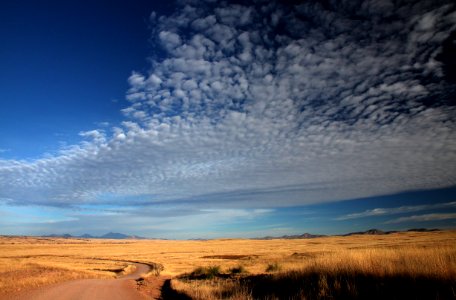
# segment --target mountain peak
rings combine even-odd
[[[127,235],[122,233],[110,232],[100,236],[94,236],[86,233],[78,236],[74,236],[70,234],[67,233],[63,234],[56,234],[44,235],[44,237],[49,237],[70,238],[87,238],[114,239],[145,239],[144,237],[133,235]]]

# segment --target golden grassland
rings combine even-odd
[[[415,289],[419,283],[424,290],[419,290],[419,294],[432,293],[422,298],[402,296],[395,298],[402,299],[434,299],[434,292],[429,290],[429,285],[445,283],[452,283],[447,294],[456,300],[456,245],[442,245],[435,246],[411,245],[397,247],[344,249],[313,255],[292,254],[291,257],[276,260],[263,269],[263,272],[271,269],[268,275],[246,274],[227,276],[202,276],[195,276],[191,274],[172,280],[173,289],[188,295],[193,299],[288,299],[365,298],[376,298],[371,293],[385,293],[380,299],[390,298],[390,290],[405,289]],[[390,285],[389,291],[376,291],[382,285]],[[365,287],[372,287],[369,292]]]
[[[372,294],[382,286],[397,283],[398,278],[414,284],[425,282],[456,282],[456,231],[438,231],[434,232],[407,232],[384,235],[359,235],[343,237],[337,236],[309,239],[287,240],[279,239],[271,240],[224,239],[204,241],[67,239],[58,238],[0,237],[0,295],[76,278],[111,278],[124,269],[128,273],[129,262],[159,263],[164,266],[163,274],[173,277],[171,287],[176,291],[196,299],[280,299],[329,298],[342,295],[353,297],[362,296],[362,289],[372,285]],[[212,267],[216,270],[214,278],[192,278],[190,274],[198,267]],[[280,285],[296,287],[291,294],[281,295]],[[274,286],[278,286],[279,291],[269,290]],[[450,288],[456,291],[456,286],[451,283]]]

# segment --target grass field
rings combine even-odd
[[[170,289],[194,299],[309,299],[352,298],[377,298],[456,299],[456,231],[438,231],[434,232],[408,232],[385,235],[362,235],[293,240],[254,240],[232,239],[201,241],[132,240],[102,240],[18,237],[0,237],[0,296],[17,291],[76,278],[111,278],[123,271],[128,271],[130,261],[161,264],[165,267],[161,274],[171,276]]]

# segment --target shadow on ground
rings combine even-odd
[[[290,272],[281,276],[268,275],[250,276],[241,279],[240,285],[244,287],[251,292],[251,296],[255,299],[456,299],[456,283],[452,280],[445,280],[420,276],[413,277],[404,275],[390,276],[376,276],[361,274],[333,274]]]
[[[163,300],[191,300],[192,298],[183,293],[181,293],[171,288],[171,280],[167,278],[164,283],[161,290],[161,294],[160,299]]]
[[[382,276],[349,272],[336,272],[332,273],[318,272],[291,271],[285,273],[257,275],[229,276],[221,274],[210,277],[205,276],[187,275],[181,279],[191,281],[207,281],[207,285],[211,286],[214,280],[217,281],[217,285],[222,288],[226,282],[226,290],[222,290],[221,295],[223,300],[240,294],[235,292],[244,291],[246,297],[257,299],[358,299],[415,299],[456,299],[456,281],[452,278],[438,278],[423,276],[410,276],[409,274],[387,275]],[[172,290],[169,279],[162,288],[162,299],[192,299],[185,294]],[[213,296],[217,300],[220,296]]]

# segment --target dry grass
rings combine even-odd
[[[243,287],[237,280],[215,279],[213,280],[172,280],[172,288],[181,293],[188,295],[192,299],[215,299],[248,300],[253,299],[251,293],[247,287]]]
[[[307,252],[295,252],[289,256],[276,257],[270,263],[262,265],[270,274],[257,274],[238,277],[228,276],[229,269],[225,275],[212,280],[195,280],[191,275],[172,280],[172,287],[181,293],[188,295],[193,299],[207,300],[212,299],[326,299],[330,298],[341,299],[366,299],[385,299],[389,298],[404,299],[456,299],[456,245],[453,234],[440,233],[436,235],[428,234],[397,234],[390,236],[362,236],[338,238],[329,238],[314,240],[304,240],[300,243],[311,244],[316,247],[309,247]],[[317,251],[319,245],[325,251]],[[441,241],[434,238],[440,235]],[[416,243],[410,243],[414,237]]]
[[[322,274],[326,276],[316,277],[306,283],[315,285],[311,288],[322,292],[321,297],[335,290],[360,289],[360,283],[353,278],[348,281],[343,281],[342,275],[353,274],[378,278],[386,278],[400,275],[409,278],[431,278],[441,280],[456,280],[456,231],[442,231],[438,232],[412,232],[373,236],[364,235],[345,237],[330,237],[302,240],[234,240],[186,241],[142,240],[104,240],[0,237],[0,294],[74,278],[105,278],[114,276],[128,266],[127,261],[152,262],[164,264],[163,275],[176,276],[191,272],[199,267],[220,266],[220,271],[232,279],[218,278],[212,280],[197,280],[173,279],[171,286],[197,299],[217,299],[224,298],[241,299],[263,297],[255,287],[254,278],[268,280],[289,280],[285,278],[315,274]],[[279,264],[281,271],[264,275],[267,266],[275,263]],[[230,274],[232,270],[241,267],[247,274]],[[269,285],[276,284],[271,281]]]
[[[306,261],[301,268],[311,271],[317,271],[324,270],[329,273],[354,273],[367,274],[380,277],[399,275],[398,274],[414,277],[424,276],[443,279],[456,278],[456,246],[443,245],[432,248],[412,245],[412,246],[403,246],[396,248],[381,248],[365,249],[345,250],[324,254],[311,260]]]
[[[47,263],[40,262],[35,263],[30,259],[0,259],[0,295],[3,294],[41,286],[74,279],[87,278],[100,278],[107,277],[102,274],[95,272],[87,271],[83,271],[76,269],[71,269],[58,267],[59,264]]]
[[[0,295],[10,293],[74,279],[93,278],[113,278],[117,275],[130,273],[134,271],[135,267],[127,262],[108,260],[98,257],[84,255],[83,248],[80,253],[66,248],[78,245],[82,245],[80,241],[76,240],[56,239],[48,239],[24,237],[15,238],[7,237],[2,237],[0,240]],[[87,246],[87,241],[82,242]]]
[[[136,270],[136,266],[134,265],[127,265],[126,267],[122,269],[121,273],[124,275],[130,274],[134,272]]]
[[[449,297],[456,299],[456,246],[443,245],[433,248],[413,246],[402,246],[397,248],[347,249],[322,254],[311,259],[307,257],[296,259],[295,267],[286,270],[272,275],[246,276],[242,278],[222,277],[211,280],[194,280],[190,275],[172,281],[173,288],[180,292],[188,295],[193,299],[207,300],[212,299],[302,299],[353,298],[382,298],[419,299],[440,298],[445,299]],[[272,271],[277,271],[276,263],[268,265],[274,267]]]

